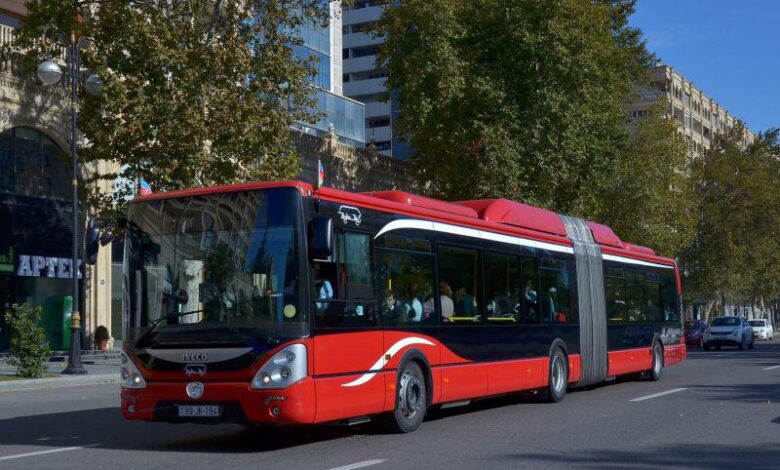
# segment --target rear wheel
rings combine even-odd
[[[427,405],[427,389],[424,375],[419,365],[413,361],[409,361],[399,373],[396,386],[397,392],[394,411],[389,415],[383,418],[382,423],[387,431],[397,433],[406,433],[415,431],[421,424],[426,413]]]
[[[754,349],[754,347],[755,337],[752,337],[750,343],[748,343],[748,349]]]
[[[555,348],[550,357],[550,364],[548,385],[545,392],[547,401],[554,403],[560,402],[564,398],[567,391],[568,381],[568,364],[565,353],[559,348]]]
[[[653,347],[652,354],[652,365],[649,378],[653,381],[658,381],[661,377],[663,372],[664,362],[663,353],[663,349],[660,344],[661,343],[656,342]]]
[[[744,350],[746,345],[745,339],[744,335],[743,335],[739,344],[738,347],[739,350]]]

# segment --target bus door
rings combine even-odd
[[[338,230],[336,234],[336,256],[330,260],[315,260],[312,264],[314,287],[313,307],[315,314],[314,345],[314,374],[316,382],[316,421],[320,422],[376,413],[381,411],[385,396],[384,383],[375,366],[383,356],[382,332],[379,327],[377,307],[370,259],[370,235],[365,233]]]

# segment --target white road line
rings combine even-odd
[[[41,455],[63,452],[77,450],[90,447],[94,447],[99,444],[93,444],[91,445],[70,447],[50,449],[48,450],[18,454],[0,457],[0,461],[10,460]]]
[[[330,469],[331,470],[353,470],[362,468],[378,464],[385,462],[385,459],[376,459],[374,460],[369,460],[355,463],[351,464]]]
[[[772,366],[761,369],[766,371],[775,369],[780,368],[780,365],[774,365],[776,366]]]
[[[678,388],[670,390],[650,395],[640,397],[630,400],[631,402],[635,402],[642,401],[662,396],[687,390],[687,388]]]

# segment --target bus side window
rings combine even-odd
[[[622,323],[626,317],[626,305],[624,289],[624,272],[622,268],[607,268],[605,280],[606,298],[606,307],[608,322],[613,323]]]
[[[484,252],[484,271],[485,275],[487,319],[489,323],[507,323],[516,324],[520,319],[520,313],[522,309],[522,293],[518,259],[515,255]]]
[[[563,260],[548,258],[542,258],[540,273],[541,296],[540,300],[543,323],[568,323],[573,321],[571,307],[571,292],[572,288],[571,281],[567,268],[567,263]]]
[[[435,312],[433,293],[434,276],[433,271],[433,255],[429,253],[387,248],[376,250],[378,286],[379,292],[379,309],[383,325],[398,326],[408,326],[437,323]]]
[[[521,293],[523,306],[522,317],[522,323],[527,324],[539,324],[541,321],[541,314],[539,292],[539,283],[537,265],[537,259],[529,257],[521,257],[522,282],[523,288]]]
[[[482,319],[480,302],[481,278],[481,269],[479,261],[479,254],[478,250],[452,246],[440,245],[438,249],[438,267],[439,281],[438,290],[440,297],[441,319],[446,324],[482,323]]]

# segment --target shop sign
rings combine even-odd
[[[72,260],[70,258],[50,257],[27,255],[19,255],[19,263],[16,272],[17,276],[32,277],[38,277],[61,278],[65,279],[72,278],[71,271]],[[81,259],[77,262],[80,269],[81,266]],[[78,278],[82,277],[80,270],[79,270]]]

